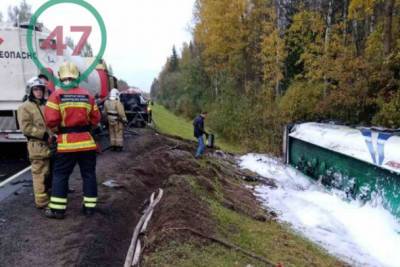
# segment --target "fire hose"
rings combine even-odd
[[[130,246],[128,250],[124,265],[124,267],[138,266],[140,260],[140,256],[142,252],[142,246],[141,241],[138,236],[145,233],[148,225],[153,214],[154,209],[160,201],[163,195],[163,190],[159,188],[159,192],[156,198],[154,191],[150,198],[150,203],[146,209],[144,213],[137,224],[133,233]]]

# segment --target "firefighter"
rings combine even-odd
[[[78,68],[72,63],[66,62],[61,65],[58,73],[60,80],[68,88],[58,89],[52,93],[47,102],[45,109],[45,115],[47,126],[58,134],[57,141],[57,153],[55,157],[52,190],[50,201],[45,213],[48,218],[63,219],[65,215],[67,204],[68,183],[69,177],[73,170],[75,165],[78,164],[83,181],[83,201],[82,210],[85,215],[93,215],[97,201],[97,186],[95,170],[96,168],[96,144],[91,134],[91,130],[96,127],[100,121],[100,113],[93,97],[86,89],[80,88],[76,81],[80,74]]]
[[[40,209],[46,207],[49,201],[49,198],[47,194],[46,179],[49,175],[50,154],[49,143],[51,133],[50,132],[46,125],[43,113],[45,102],[44,98],[46,87],[45,83],[38,77],[34,77],[28,81],[26,89],[28,98],[18,109],[18,122],[21,130],[28,140],[27,147],[32,169],[33,188],[36,207]]]
[[[119,99],[119,91],[115,88],[111,90],[109,97],[104,104],[109,126],[109,132],[111,148],[114,151],[122,151],[123,147],[124,124],[127,125],[127,120],[123,105],[122,104]]]

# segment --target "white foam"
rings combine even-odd
[[[280,220],[289,223],[294,229],[313,241],[319,244],[331,253],[355,266],[375,266],[400,267],[400,223],[392,214],[380,206],[374,206],[368,203],[364,205],[356,201],[346,201],[340,192],[329,192],[322,186],[316,183],[293,168],[280,163],[279,160],[264,155],[250,154],[240,158],[240,166],[255,172],[264,177],[273,179],[279,187],[275,189],[265,186],[258,186],[255,193],[263,202],[265,206],[277,212]]]

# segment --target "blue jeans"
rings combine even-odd
[[[203,136],[199,137],[198,138],[198,146],[196,154],[196,157],[201,157],[199,156],[203,155],[205,148],[205,146]]]

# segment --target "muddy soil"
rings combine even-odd
[[[173,149],[183,146],[189,150],[195,150],[192,145],[161,136],[150,130],[140,130],[140,134],[126,141],[126,150],[121,153],[107,151],[98,157],[97,164],[97,171],[99,194],[99,201],[98,212],[92,217],[87,218],[81,214],[80,209],[82,201],[81,181],[78,167],[70,178],[70,186],[77,190],[69,196],[68,210],[66,219],[61,221],[45,219],[42,212],[33,207],[32,188],[28,185],[12,196],[0,203],[0,266],[119,266],[123,265],[134,227],[141,215],[145,200],[149,197],[152,192],[163,186],[169,176],[181,168],[185,168],[184,164],[176,169],[171,164],[176,161]],[[101,184],[110,179],[115,180],[120,188],[109,188]],[[176,152],[178,158],[193,157],[188,151]]]
[[[260,221],[275,220],[275,215],[264,210],[249,189],[245,187],[243,181],[249,178],[259,181],[257,174],[240,170],[236,167],[236,159],[231,155],[225,154],[211,153],[200,162],[193,159],[188,152],[179,151],[183,154],[188,153],[187,157],[182,158],[182,163],[174,166],[175,172],[171,174],[164,185],[165,196],[156,209],[146,237],[144,239],[144,249],[142,266],[153,266],[146,261],[147,256],[155,252],[161,247],[168,244],[172,240],[176,242],[196,241],[199,246],[208,245],[213,242],[209,237],[216,236],[219,226],[213,217],[206,199],[215,199],[227,208]],[[271,181],[267,181],[273,186]]]

